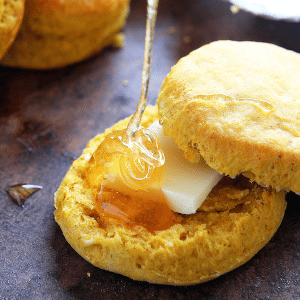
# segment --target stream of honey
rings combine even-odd
[[[113,218],[123,223],[124,225],[134,229],[143,228],[152,233],[170,228],[174,223],[174,212],[170,209],[164,194],[161,190],[161,183],[164,170],[164,155],[160,147],[155,133],[147,129],[140,129],[141,118],[146,107],[149,82],[150,78],[153,37],[158,5],[158,0],[148,0],[144,63],[142,77],[142,87],[141,96],[136,110],[125,130],[115,131],[108,135],[99,146],[87,164],[86,171],[86,175],[90,185],[97,187],[97,194],[95,197],[95,207],[99,215],[103,218]]]

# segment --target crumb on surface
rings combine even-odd
[[[170,34],[174,34],[176,32],[176,28],[174,26],[170,26],[172,27],[169,27],[168,32]]]
[[[119,33],[117,34],[116,34],[113,40],[112,45],[117,48],[123,48],[125,45],[125,35],[123,33]]]
[[[190,43],[191,40],[190,36],[186,35],[183,37],[183,42],[187,44]]]
[[[231,12],[234,14],[238,13],[240,9],[240,7],[236,5],[231,5],[230,8]]]

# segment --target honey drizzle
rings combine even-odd
[[[153,44],[154,36],[154,30],[156,21],[157,11],[159,0],[148,0],[146,29],[145,46],[144,58],[142,76],[142,87],[140,99],[136,110],[129,123],[127,127],[127,133],[129,137],[133,136],[138,129],[140,125],[142,116],[147,104],[148,89],[149,85],[151,71],[152,53]]]
[[[101,200],[96,202],[96,210],[100,216],[113,218],[115,222],[123,224],[132,229],[136,230],[145,228],[148,231],[153,234],[157,231],[165,230],[171,227],[174,223],[174,212],[170,210],[167,203],[164,198],[164,193],[160,190],[155,190],[138,191],[134,197],[129,196],[116,191],[108,189],[104,187],[100,196]]]
[[[135,112],[130,120],[126,130],[116,131],[109,134],[99,146],[87,164],[86,172],[87,178],[91,186],[97,186],[97,195],[95,203],[96,210],[101,217],[106,218],[110,218],[134,230],[145,229],[153,234],[157,231],[169,228],[174,224],[174,212],[171,210],[163,193],[160,189],[160,185],[163,173],[164,155],[160,148],[156,135],[151,130],[140,128],[141,119],[147,104],[147,99],[151,68],[152,52],[155,24],[158,4],[159,0],[148,0],[145,45],[142,79],[142,87],[141,94],[137,108]]]

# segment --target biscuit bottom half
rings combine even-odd
[[[58,190],[55,194],[55,218],[68,242],[83,258],[99,268],[122,274],[136,280],[146,281],[159,284],[182,285],[196,284],[210,280],[238,267],[246,262],[258,252],[271,238],[278,228],[283,218],[286,206],[285,192],[279,192],[274,189],[261,187],[242,176],[232,179],[226,176],[213,189],[196,214],[190,215],[175,214],[175,224],[169,229],[152,234],[144,230],[131,230],[114,219],[98,217],[95,207],[95,190],[88,186],[85,176],[86,157],[90,156],[109,132],[123,128],[127,125],[129,118],[119,122],[91,140],[81,156],[75,161],[63,180]],[[147,126],[157,119],[157,108],[148,106],[144,114],[142,125]]]

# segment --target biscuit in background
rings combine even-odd
[[[105,47],[115,42],[120,45],[120,36],[119,32],[124,25],[129,11],[129,4],[130,0],[92,0],[88,1],[80,0],[68,0],[64,1],[56,0],[26,0],[25,12],[23,21],[16,39],[0,63],[7,66],[32,69],[51,69],[66,66],[83,60],[94,55]]]
[[[25,0],[0,0],[0,59],[1,59],[13,41],[16,36],[22,20],[24,11],[24,4]]]
[[[100,217],[96,210],[96,189],[90,187],[85,176],[85,171],[87,160],[94,152],[105,137],[112,131],[126,128],[129,118],[119,122],[91,140],[81,156],[72,164],[55,195],[55,218],[69,244],[85,259],[94,265],[100,268],[122,274],[136,280],[148,281],[153,283],[175,285],[188,285],[200,283],[217,277],[243,264],[249,260],[271,239],[282,221],[286,207],[285,192],[261,187],[242,176],[235,179],[225,177],[214,188],[196,214],[188,215],[175,214],[175,223],[171,228],[153,233],[143,230],[133,230],[119,223],[116,219]],[[146,127],[158,119],[157,107],[148,106],[143,114],[142,125]]]

